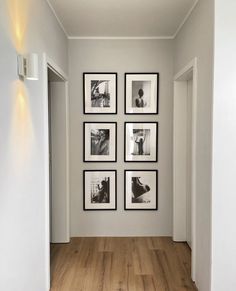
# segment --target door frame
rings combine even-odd
[[[70,196],[69,173],[70,166],[69,161],[69,105],[68,82],[68,77],[62,69],[52,59],[48,57],[46,53],[43,53],[42,60],[43,64],[43,76],[44,98],[44,121],[45,135],[44,139],[45,141],[44,145],[45,159],[45,196],[45,233],[46,240],[45,241],[45,250],[46,268],[45,268],[47,284],[47,289],[50,290],[50,187],[49,157],[49,126],[48,97],[48,68],[51,70],[63,80],[65,84],[66,111],[66,169],[66,187],[67,191],[66,196],[67,206],[67,229],[69,239],[70,237]]]
[[[191,147],[192,147],[191,172],[191,236],[192,251],[191,260],[191,276],[193,281],[197,280],[196,279],[196,174],[197,160],[196,156],[197,138],[197,75],[197,58],[195,58],[190,62],[174,76],[174,121],[173,128],[174,132],[173,137],[173,241],[187,241],[186,225],[179,223],[183,218],[183,215],[186,214],[186,199],[187,201],[186,194],[183,201],[182,210],[178,205],[178,201],[183,200],[183,196],[179,198],[179,194],[176,189],[177,169],[175,161],[176,153],[176,149],[177,139],[175,135],[175,123],[176,105],[177,99],[180,93],[177,87],[179,83],[185,81],[187,88],[187,78],[188,74],[192,72],[193,85],[192,104],[192,123],[191,127],[192,131],[192,138]],[[185,90],[184,94],[187,94],[187,90]]]

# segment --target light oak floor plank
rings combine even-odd
[[[191,268],[191,252],[186,243],[174,243],[170,237],[131,237],[129,238],[98,237],[94,238],[72,238],[70,244],[51,244],[51,291],[196,291],[197,289],[192,281],[190,276]]]

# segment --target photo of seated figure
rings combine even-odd
[[[135,108],[143,108],[150,107],[150,97],[151,91],[150,93],[151,87],[151,82],[149,81],[132,81],[132,107]]]
[[[110,203],[110,178],[108,177],[103,177],[105,178],[100,181],[96,179],[92,181],[91,182],[91,203]]]
[[[138,96],[135,100],[135,103],[136,107],[143,108],[145,107],[147,103],[144,101],[143,97],[144,93],[143,89],[140,88],[138,92]]]

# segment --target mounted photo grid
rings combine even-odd
[[[83,81],[84,103],[84,114],[117,114],[117,73],[83,73]]]
[[[158,210],[158,170],[125,170],[125,180],[124,178],[125,184],[125,210]]]

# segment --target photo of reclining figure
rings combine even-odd
[[[125,170],[125,175],[124,179],[125,185],[125,204],[124,206],[125,210],[158,210],[158,170]]]
[[[110,203],[110,179],[109,177],[106,177],[102,178],[95,178],[92,180],[91,181],[91,203]]]
[[[149,185],[145,184],[144,184],[139,180],[142,178],[138,177],[134,177],[130,178],[132,179],[132,203],[149,203],[151,202],[150,198],[146,195],[151,189]]]
[[[92,80],[91,83],[91,107],[97,107],[102,108],[100,107],[109,108],[110,106],[110,92],[109,87],[110,81],[108,80]]]

